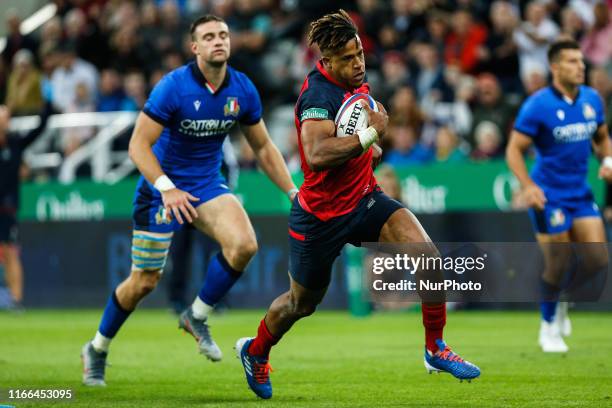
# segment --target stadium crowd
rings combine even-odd
[[[0,101],[10,106],[14,115],[28,115],[42,110],[44,100],[51,100],[57,112],[141,110],[152,87],[164,74],[191,59],[188,30],[190,21],[199,14],[214,13],[226,19],[232,32],[232,66],[248,74],[261,93],[271,134],[293,170],[300,169],[293,119],[293,107],[304,77],[317,61],[316,51],[308,48],[304,37],[309,21],[326,12],[342,7],[349,11],[359,28],[366,57],[371,94],[386,105],[390,115],[390,131],[384,142],[384,161],[393,166],[443,162],[478,161],[501,158],[518,106],[525,97],[547,84],[548,69],[545,50],[560,35],[579,40],[588,65],[588,81],[605,99],[609,124],[612,117],[612,34],[611,1],[587,0],[482,1],[478,0],[387,0],[328,1],[320,0],[157,0],[135,1],[99,0],[55,0],[59,12],[32,35],[22,36],[19,31],[22,16],[10,11],[6,13],[7,43],[0,60]],[[59,149],[67,156],[94,133],[88,128],[68,131],[60,137]],[[241,168],[255,167],[254,156],[242,139],[236,139]]]

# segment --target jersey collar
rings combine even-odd
[[[220,86],[216,90],[214,87],[205,77],[201,71],[198,67],[195,61],[189,64],[192,73],[196,80],[201,86],[205,88],[212,94],[216,94],[225,87],[229,85],[230,77],[229,66],[226,70],[226,74],[223,81]]]
[[[550,88],[555,95],[570,105],[574,105],[578,100],[580,97],[581,92],[581,88],[579,85],[578,90],[578,91],[574,100],[573,100],[566,96],[557,88],[552,84],[551,83]]]

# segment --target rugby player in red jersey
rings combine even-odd
[[[269,351],[297,320],[312,314],[323,298],[330,281],[332,265],[346,243],[358,245],[362,242],[402,243],[420,243],[418,251],[426,256],[438,256],[438,251],[414,215],[400,203],[384,194],[377,185],[373,172],[373,160],[377,161],[379,154],[373,147],[374,143],[386,133],[388,118],[382,105],[378,105],[380,113],[364,105],[369,115],[369,127],[352,136],[336,137],[335,116],[345,100],[357,93],[369,93],[369,86],[366,81],[364,55],[356,27],[346,12],[342,10],[323,17],[310,24],[309,43],[319,47],[322,57],[303,84],[295,109],[295,116],[300,152],[305,180],[294,200],[289,219],[290,251],[290,289],[274,300],[258,328],[257,337],[239,339],[235,347],[244,368],[249,387],[261,398],[272,398],[272,389],[269,377]],[[422,309],[426,340],[425,363],[427,370],[448,372],[460,379],[471,379],[480,376],[480,369],[453,353],[444,343],[442,334],[446,319],[445,302],[423,302]]]

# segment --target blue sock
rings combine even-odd
[[[540,282],[541,298],[540,307],[542,319],[549,323],[553,320],[560,293],[560,288],[554,285],[547,283],[542,278]]]
[[[209,264],[205,281],[197,296],[205,303],[210,306],[213,306],[221,300],[239,278],[241,274],[241,272],[234,270],[229,264],[220,251],[216,256],[212,258]]]
[[[131,311],[124,310],[119,303],[114,290],[108,301],[103,314],[98,331],[104,336],[112,339],[119,330],[122,325],[131,313]]]

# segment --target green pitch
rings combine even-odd
[[[570,353],[566,355],[543,355],[537,346],[538,315],[534,313],[467,312],[449,313],[445,340],[462,355],[478,365],[484,374],[471,384],[462,383],[445,374],[427,374],[422,363],[423,333],[419,313],[391,313],[358,320],[340,312],[320,312],[298,323],[272,353],[274,397],[269,401],[258,400],[247,387],[241,367],[231,348],[238,337],[254,334],[263,312],[234,311],[212,318],[212,333],[224,353],[224,361],[214,364],[197,354],[195,340],[176,329],[176,319],[164,311],[140,310],[131,317],[112,345],[107,372],[108,388],[91,389],[81,386],[80,347],[93,336],[101,311],[32,311],[20,316],[0,313],[0,388],[5,399],[7,388],[71,388],[77,394],[74,400],[64,403],[53,402],[53,406],[80,407],[183,407],[187,406],[346,407],[402,406],[417,407],[593,407],[612,406],[612,313],[573,313],[574,334],[569,339]],[[50,404],[41,402],[10,402],[4,399],[0,404],[38,407]]]

